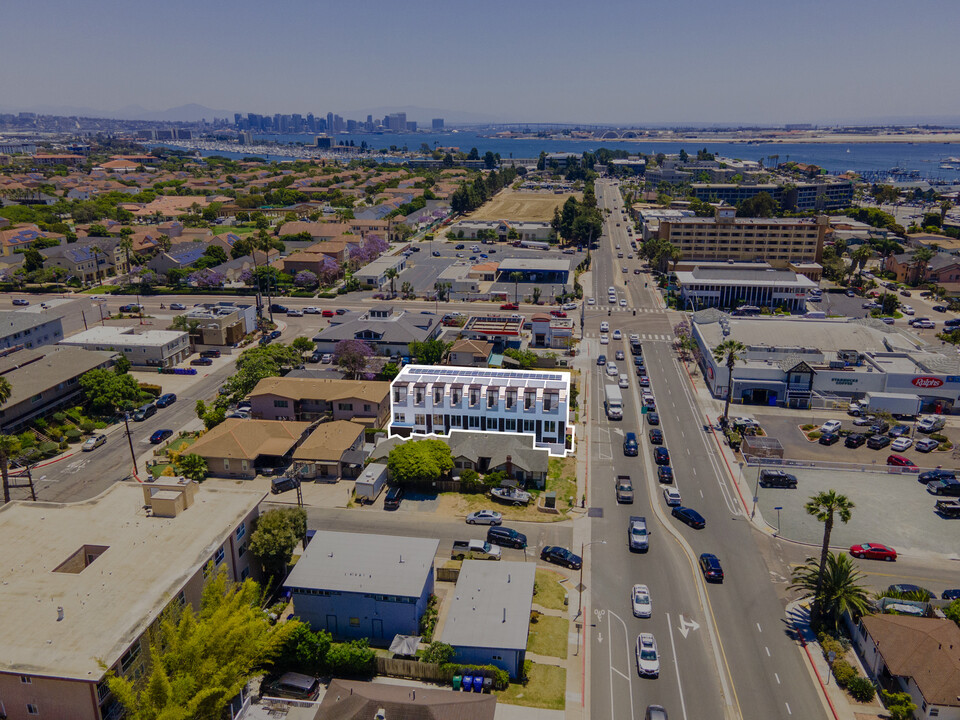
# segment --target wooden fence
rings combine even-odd
[[[377,674],[395,677],[399,677],[438,682],[447,682],[450,678],[441,669],[439,664],[422,662],[411,660],[392,658],[387,658],[376,656]]]
[[[460,570],[459,568],[442,567],[436,567],[436,580],[442,582],[457,582],[459,576]]]

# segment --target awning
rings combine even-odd
[[[396,635],[393,640],[389,648],[390,652],[395,655],[410,656],[415,656],[422,636]]]

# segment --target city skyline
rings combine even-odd
[[[0,81],[7,90],[1,109],[126,116],[198,104],[231,118],[234,113],[335,113],[348,118],[418,106],[425,111],[415,122],[443,116],[450,123],[497,121],[602,124],[760,124],[860,122],[885,119],[957,118],[956,52],[948,23],[929,22],[955,10],[947,0],[929,0],[924,11],[888,0],[771,8],[757,0],[738,0],[721,6],[693,0],[652,8],[618,1],[587,7],[568,1],[514,5],[497,1],[478,7],[425,2],[412,9],[374,0],[361,15],[351,6],[322,7],[296,0],[269,16],[251,2],[234,2],[229,11],[174,0],[164,5],[164,20],[157,19],[154,5],[108,1],[82,8],[60,0],[43,0],[6,14],[7,39],[0,49]]]

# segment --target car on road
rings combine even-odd
[[[899,292],[900,295],[904,297],[912,297],[912,293],[909,290],[905,289],[901,289]]]
[[[718,557],[710,553],[702,553],[699,557],[698,563],[705,580],[719,582],[723,583],[724,575],[721,564]]]
[[[616,499],[618,503],[625,504],[632,504],[634,501],[634,490],[631,478],[628,476],[618,476],[615,481],[616,485]]]
[[[82,446],[82,451],[87,452],[91,451],[105,444],[107,440],[107,436],[103,434],[98,434],[92,436],[86,440]]]
[[[945,589],[941,595],[941,599],[946,600],[955,600],[960,599],[960,589]]]
[[[557,318],[567,318],[567,313],[561,310],[554,309],[550,311],[550,315]]]
[[[170,305],[170,309],[173,310],[185,310],[186,308],[185,304],[177,302],[178,303],[171,303]]]
[[[639,379],[638,382],[641,387],[649,387],[650,385],[649,377],[645,375],[639,375]]]
[[[913,444],[913,440],[908,437],[897,437],[891,444],[891,449],[898,452],[903,452],[910,448]]]
[[[899,309],[902,314],[909,316],[915,316],[915,310],[909,305],[901,305]]]
[[[28,300],[21,298],[14,298],[12,302],[13,306],[29,306],[30,302]]]
[[[519,305],[515,303],[505,303],[500,306],[500,310],[519,310]]]
[[[165,408],[177,401],[177,396],[173,393],[165,393],[167,394],[160,395],[155,402],[156,406],[159,408]]]
[[[384,506],[384,510],[395,510],[399,508],[403,499],[405,493],[402,486],[395,486],[390,487],[385,497]]]
[[[600,325],[600,332],[604,333],[609,332],[609,322],[607,321],[602,321]]]
[[[616,328],[613,332],[612,337],[614,340],[620,340],[622,339],[622,335],[621,330],[617,329]]]
[[[436,250],[435,249],[432,253],[432,256],[435,257],[440,257],[440,252]]]
[[[936,449],[939,445],[938,441],[929,438],[925,438],[916,442],[915,449],[920,452],[927,453]]]
[[[618,386],[621,388],[629,388],[629,379],[628,375],[620,373],[618,381]]]
[[[615,359],[619,361],[624,360],[625,360],[625,355],[623,350],[617,350],[615,353]]]
[[[864,543],[854,545],[850,547],[849,552],[852,556],[862,559],[873,559],[889,561],[895,561],[897,558],[897,553],[894,549],[882,544],[876,543]]]
[[[189,365],[196,366],[209,366],[213,365],[213,361],[209,358],[200,357],[191,360]]]
[[[632,589],[631,594],[631,600],[633,615],[639,618],[649,618],[652,614],[652,602],[649,590],[647,586],[643,584],[635,584]]]
[[[619,371],[616,363],[611,361],[607,363],[605,372],[608,376],[617,377],[619,376]]]
[[[487,542],[504,547],[509,547],[519,549],[527,548],[527,538],[525,534],[513,529],[500,526],[493,526],[488,529],[486,538]]]
[[[465,249],[465,245],[461,243],[462,244],[458,244],[455,246],[455,250],[461,250]]]
[[[282,333],[279,329],[275,329],[270,332],[268,337],[272,340],[280,337]]]
[[[645,677],[658,677],[660,670],[660,663],[657,645],[654,635],[651,633],[642,633],[637,637],[636,652],[636,657],[639,675]]]
[[[663,706],[654,704],[655,705],[648,705],[644,715],[644,720],[668,720],[667,712]]]
[[[320,308],[313,306],[310,306],[303,308],[303,314],[321,314],[322,310]]]
[[[600,344],[603,345],[608,345],[609,343],[609,336],[605,334],[601,334],[600,339]]]
[[[651,428],[649,431],[649,440],[651,444],[656,445],[663,445],[663,435],[662,431],[658,428]]]
[[[887,591],[891,593],[898,593],[903,595],[912,594],[925,595],[927,599],[932,599],[936,597],[934,593],[927,589],[914,584],[904,583],[888,585]]]
[[[605,366],[607,361],[605,356],[604,354],[600,354],[597,359],[596,364],[599,366]]]
[[[619,304],[621,307],[625,307],[627,306],[627,302],[626,299],[622,298],[621,298],[619,302]]]
[[[162,442],[173,434],[173,430],[169,429],[159,429],[153,433],[150,437],[150,442],[153,444],[158,444]]]
[[[671,487],[663,488],[662,492],[664,500],[667,506],[672,507],[681,506],[682,500],[679,491]]]
[[[828,446],[834,444],[840,440],[839,434],[831,432],[824,432],[818,439],[818,443],[822,445]]]
[[[660,466],[657,468],[658,478],[659,483],[673,483],[674,474],[671,466],[667,465],[668,466]]]
[[[654,457],[656,465],[670,465],[670,458],[668,449],[661,446],[654,449]]]
[[[580,570],[582,563],[582,559],[577,555],[568,549],[558,546],[545,546],[540,553],[540,559],[555,564],[575,570]]]
[[[889,466],[902,468],[906,471],[911,472],[917,472],[920,470],[913,461],[902,455],[896,454],[892,454],[887,457],[886,464]]]
[[[660,424],[659,414],[655,412],[648,412],[646,416],[648,424],[651,425],[656,426]]]
[[[500,512],[488,509],[483,509],[469,514],[466,518],[466,524],[473,524],[500,525],[502,522],[502,515]]]
[[[590,305],[594,305],[596,301],[595,302],[595,298],[591,297],[590,296],[587,300],[587,304]]]
[[[853,433],[844,438],[844,446],[850,448],[857,448],[862,446],[866,443],[866,439],[865,435],[858,433]]]
[[[869,437],[866,444],[868,448],[878,450],[889,446],[892,440],[889,436],[880,434],[882,435],[873,435]]]
[[[768,469],[760,470],[759,483],[760,486],[766,488],[796,488],[798,482],[796,476],[779,469]]]
[[[269,312],[276,313],[284,314],[288,312],[289,308],[281,304],[274,303],[269,305]]]
[[[841,422],[837,420],[831,420],[822,424],[819,429],[821,433],[837,433],[841,428]]]
[[[671,514],[675,517],[694,529],[703,529],[705,526],[705,518],[696,511],[691,508],[683,506],[678,506],[673,508]]]
[[[135,304],[126,304],[119,307],[119,312],[129,314],[142,312],[142,306]]]
[[[300,309],[289,309],[286,313],[286,317],[304,317],[304,312]]]
[[[623,444],[623,452],[625,456],[638,456],[638,442],[636,433],[632,432],[627,432]]]
[[[576,310],[578,306],[576,302],[569,302],[562,305],[563,310]]]

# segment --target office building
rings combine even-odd
[[[723,202],[733,205],[754,197],[765,191],[786,210],[807,211],[820,211],[849,208],[853,203],[853,184],[851,180],[824,177],[815,181],[793,183],[789,185],[771,184],[703,183],[691,183],[694,196],[703,201],[712,202]]]
[[[60,316],[46,312],[0,311],[0,350],[14,348],[34,348],[46,345],[55,344],[63,338],[62,320]]]
[[[574,429],[569,416],[570,374],[562,372],[513,371],[464,367],[406,365],[391,383],[391,435],[448,435],[453,428],[493,433],[521,433],[534,435],[536,447],[547,447],[553,455],[564,455],[573,449]]]
[[[805,311],[808,292],[817,288],[818,284],[806,277],[788,269],[778,270],[764,264],[751,265],[745,263],[733,266],[698,266],[689,271],[677,271],[676,276],[681,298],[681,307],[685,309],[701,309],[710,307],[733,308],[743,305],[772,309],[783,308],[795,313]]]
[[[433,118],[432,121],[432,130],[436,131],[444,129],[444,118]]]

